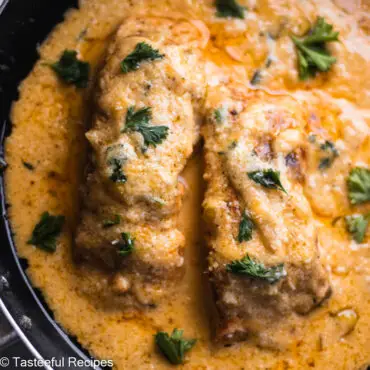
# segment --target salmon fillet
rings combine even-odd
[[[305,106],[288,97],[271,97],[266,94],[253,92],[246,94],[244,88],[224,88],[210,94],[208,104],[208,119],[202,131],[205,141],[205,157],[206,169],[204,177],[208,185],[203,206],[209,232],[207,236],[209,249],[209,275],[215,294],[219,318],[216,338],[222,342],[233,342],[252,337],[263,343],[266,330],[276,327],[276,323],[292,314],[306,314],[319,305],[331,292],[326,271],[320,262],[317,241],[317,232],[310,205],[303,192],[304,174],[304,155],[307,136],[306,130],[308,113]]]
[[[86,136],[91,146],[91,152],[86,181],[83,190],[83,203],[80,222],[76,234],[76,255],[83,261],[111,272],[111,278],[107,288],[112,294],[121,296],[121,307],[136,308],[155,305],[166,292],[168,287],[182,276],[184,261],[183,255],[184,237],[178,228],[178,217],[184,194],[184,187],[179,177],[199,137],[199,120],[194,108],[203,94],[198,69],[196,52],[192,51],[194,34],[197,30],[189,23],[156,18],[136,19],[127,19],[118,30],[114,39],[108,48],[107,56],[99,76],[97,86],[94,92],[96,104],[92,125]]]

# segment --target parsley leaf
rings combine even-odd
[[[119,224],[121,220],[120,216],[116,214],[113,218],[109,219],[103,220],[103,226],[104,228],[108,228],[112,226],[117,225]]]
[[[244,241],[248,241],[252,239],[252,233],[254,228],[254,224],[252,219],[244,212],[244,213],[240,222],[239,227],[238,240],[240,243]]]
[[[320,149],[328,153],[328,156],[321,159],[319,165],[319,169],[323,170],[329,168],[330,168],[334,161],[339,155],[339,153],[334,144],[330,141],[326,140],[323,144],[320,145]]]
[[[28,162],[22,161],[23,166],[29,170],[32,171],[34,170],[34,166],[30,163]]]
[[[39,223],[35,227],[32,233],[32,238],[26,243],[34,245],[39,248],[49,252],[55,252],[56,248],[56,239],[59,235],[62,229],[65,220],[65,216],[51,216],[48,212],[44,212],[41,216]]]
[[[216,122],[216,123],[221,124],[225,121],[226,116],[226,112],[224,108],[223,107],[219,107],[221,108],[215,109],[214,114],[214,118]]]
[[[349,192],[349,197],[350,203],[354,205],[364,203],[370,201],[370,170],[366,168],[360,167],[354,167],[351,171],[347,180],[347,184]]]
[[[144,42],[139,42],[136,46],[133,52],[126,57],[121,63],[121,69],[123,73],[127,73],[131,71],[137,70],[142,62],[148,61],[152,61],[163,58],[165,54],[160,54],[159,51],[153,48],[148,44]]]
[[[318,17],[316,22],[312,29],[302,40],[292,36],[292,39],[297,48],[299,75],[301,80],[304,80],[315,75],[318,72],[327,72],[336,61],[336,58],[331,56],[326,47],[326,43],[329,42],[338,41],[338,37],[339,33],[333,31],[333,26],[327,23],[323,17]]]
[[[173,331],[171,336],[165,332],[158,332],[155,336],[155,342],[164,356],[169,360],[169,362],[176,365],[184,363],[184,357],[185,353],[189,351],[196,343],[196,339],[192,339],[188,340],[182,338],[183,334],[183,330],[175,329]]]
[[[117,240],[112,243],[117,247],[117,251],[118,255],[124,257],[129,255],[133,252],[135,248],[135,244],[134,240],[131,236],[130,233],[124,232],[125,233],[121,233],[121,240]]]
[[[128,107],[126,118],[125,127],[123,132],[127,132],[134,131],[139,132],[143,136],[145,148],[143,149],[145,150],[147,146],[151,145],[155,147],[163,141],[167,137],[169,128],[166,126],[148,126],[152,118],[152,113],[150,107],[145,107],[136,111],[135,110],[135,106]]]
[[[113,182],[120,183],[124,183],[128,180],[124,173],[122,169],[122,168],[124,161],[123,159],[113,157],[108,160],[108,164],[111,168],[112,174],[111,172],[110,178]]]
[[[338,41],[339,32],[333,32],[333,26],[327,23],[323,17],[318,17],[314,26],[310,32],[306,36],[304,40],[305,45],[312,45],[324,42]]]
[[[65,83],[69,84],[73,84],[79,88],[83,88],[87,87],[89,76],[90,65],[86,62],[78,60],[77,57],[77,52],[73,50],[65,50],[60,58],[58,62],[51,64],[51,67],[56,73]]]
[[[262,79],[262,73],[261,69],[257,69],[254,73],[250,81],[251,86],[252,85],[256,85],[260,83]]]
[[[347,230],[352,236],[354,240],[358,243],[362,243],[364,240],[366,232],[370,219],[370,214],[366,215],[350,216],[345,216],[346,227],[347,225]]]
[[[279,171],[275,171],[271,169],[267,169],[263,170],[255,171],[248,173],[248,177],[255,182],[266,188],[280,190],[286,193],[287,193],[283,186],[282,185],[280,179],[280,173]]]
[[[237,18],[244,19],[245,17],[244,11],[246,8],[242,6],[235,0],[216,0],[215,4],[217,9],[217,14],[216,12],[217,17],[225,18],[228,17],[232,17]]]
[[[226,266],[226,270],[235,274],[240,274],[247,275],[252,278],[267,280],[270,283],[274,283],[287,275],[286,271],[283,264],[278,265],[269,267],[265,267],[263,263],[258,262],[250,258],[248,254],[240,260],[235,260]]]

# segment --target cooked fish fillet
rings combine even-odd
[[[209,227],[208,243],[209,247],[209,273],[215,293],[219,319],[217,337],[219,341],[232,342],[253,336],[263,342],[265,330],[291,314],[306,314],[322,302],[331,292],[326,271],[320,262],[317,241],[317,232],[310,205],[303,192],[305,159],[304,154],[307,141],[307,127],[308,112],[305,106],[289,97],[272,97],[262,93],[244,94],[245,88],[223,89],[209,93],[208,110],[208,120],[204,127],[206,172],[204,176],[208,185],[203,206],[205,218]],[[272,171],[280,176],[281,185],[275,187],[269,183],[261,183],[253,174],[265,174]],[[250,221],[252,230],[248,237],[239,234],[243,217]],[[264,268],[264,272],[269,271],[273,275],[247,270],[251,260]],[[242,261],[248,266],[242,272],[231,262]]]
[[[128,19],[119,29],[109,48],[105,62],[100,74],[95,93],[96,107],[91,129],[85,134],[92,148],[86,183],[84,187],[81,220],[76,233],[76,253],[83,260],[111,271],[114,276],[106,288],[114,294],[122,295],[122,307],[140,307],[144,305],[154,305],[166,291],[166,286],[182,275],[184,238],[177,226],[177,218],[184,194],[184,187],[178,178],[199,137],[199,119],[194,110],[202,94],[202,83],[194,45],[197,29],[189,23],[156,18]],[[161,57],[145,60],[125,74],[120,65],[143,42]],[[146,129],[160,127],[161,136],[151,136],[147,143],[141,129],[127,129],[129,116],[139,112],[137,118]],[[130,253],[121,252],[118,248],[127,248],[127,234],[130,238],[129,244],[134,244],[134,250]]]

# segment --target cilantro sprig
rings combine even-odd
[[[128,72],[137,70],[143,62],[163,59],[164,55],[159,52],[159,50],[155,49],[150,45],[144,42],[139,42],[136,46],[133,52],[128,55],[121,63],[121,68],[122,72],[126,74]]]
[[[284,264],[280,264],[266,268],[264,264],[253,259],[247,254],[240,260],[235,260],[226,266],[226,271],[236,274],[246,275],[249,277],[268,281],[270,283],[274,283],[278,281],[287,275]]]
[[[347,230],[352,236],[353,239],[358,243],[362,243],[364,240],[366,232],[370,219],[370,214],[366,214],[368,215],[360,215],[346,216],[345,219]]]
[[[216,109],[215,109],[213,113],[213,117],[217,124],[221,124],[225,121],[227,114],[227,112],[225,108],[224,107],[220,107]]]
[[[242,216],[242,218],[239,224],[239,227],[238,240],[240,243],[244,241],[248,241],[252,239],[252,233],[255,226],[253,222],[253,221],[248,214],[244,212]]]
[[[56,248],[56,240],[60,233],[62,229],[65,220],[65,216],[54,216],[45,211],[41,216],[40,220],[35,227],[30,238],[27,243],[35,246],[48,252],[55,252]]]
[[[217,10],[216,16],[222,18],[232,17],[242,19],[246,18],[245,17],[245,13],[243,12],[247,9],[246,8],[242,6],[235,0],[216,0],[215,3]]]
[[[285,193],[287,193],[282,184],[280,178],[280,172],[272,169],[263,169],[265,170],[260,170],[256,171],[248,172],[248,177],[256,183],[266,188],[273,189],[281,190]]]
[[[315,76],[317,72],[327,72],[336,61],[335,57],[331,56],[326,44],[330,42],[338,41],[339,32],[335,32],[332,25],[328,24],[323,17],[318,17],[313,27],[301,40],[292,35],[292,39],[297,48],[299,75],[301,80],[304,80],[310,77]]]
[[[77,57],[77,52],[73,50],[65,50],[58,61],[50,65],[50,66],[58,76],[63,81],[68,84],[73,84],[79,88],[84,88],[88,85],[90,66],[88,62],[81,61]]]
[[[320,145],[320,149],[327,154],[326,156],[320,159],[319,165],[319,169],[322,170],[330,168],[335,160],[339,155],[339,153],[333,142],[327,140],[322,144]]]
[[[123,171],[122,167],[125,161],[124,159],[113,157],[108,160],[108,164],[111,170],[111,173],[110,178],[113,182],[122,184],[126,182],[127,178]]]
[[[167,137],[169,128],[166,126],[150,126],[149,124],[152,118],[152,112],[150,107],[145,107],[135,111],[135,105],[128,108],[126,117],[125,126],[122,132],[139,132],[142,136],[144,140],[144,151],[150,145],[155,147],[159,144],[163,142]]]
[[[348,193],[349,199],[351,204],[355,205],[363,203],[370,201],[370,170],[366,168],[360,167],[356,167],[351,170],[349,175],[347,179]]]
[[[108,228],[113,226],[116,225],[120,224],[121,219],[119,215],[117,214],[115,214],[112,218],[103,220],[103,228]]]
[[[135,249],[135,242],[134,238],[132,238],[131,234],[127,232],[123,232],[122,234],[121,232],[121,239],[119,240],[115,240],[112,244],[116,246],[117,250],[117,254],[122,257],[125,257],[131,254]]]
[[[155,336],[155,342],[162,353],[167,359],[171,363],[175,365],[182,364],[185,358],[185,353],[189,351],[196,343],[196,339],[183,339],[183,330],[177,329],[175,328],[170,336],[167,332],[158,332]]]

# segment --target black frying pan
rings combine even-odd
[[[20,337],[34,356],[49,359],[53,357],[59,359],[63,358],[74,357],[86,360],[90,359],[89,355],[77,342],[74,338],[69,337],[53,319],[53,315],[45,303],[40,292],[33,288],[25,272],[27,261],[18,259],[12,237],[11,227],[7,219],[7,209],[10,205],[6,204],[4,195],[5,191],[2,175],[0,175],[1,216],[0,221],[0,308],[11,322]],[[38,58],[37,45],[42,42],[54,26],[63,19],[64,12],[70,7],[77,6],[77,0],[59,0],[55,1],[45,0],[0,0],[0,56],[0,155],[3,156],[3,142],[11,131],[11,123],[9,119],[9,113],[12,102],[17,99],[17,87],[30,71]],[[79,367],[79,369],[90,369],[90,367]]]
[[[3,179],[0,173],[0,207],[1,211],[0,220],[0,308],[11,322],[17,333],[35,357],[49,359],[53,357],[57,359],[74,357],[85,360],[91,359],[87,351],[82,348],[75,339],[68,336],[58,324],[53,320],[53,314],[48,308],[40,292],[32,286],[25,272],[28,262],[17,257],[12,235],[11,227],[7,219],[7,206],[4,195],[5,191]],[[11,123],[9,119],[9,113],[12,102],[18,98],[17,87],[30,71],[38,58],[37,45],[42,42],[54,26],[62,20],[64,12],[70,7],[77,6],[77,0],[4,0],[0,0],[0,42],[0,157],[3,157],[3,142],[11,131]],[[31,319],[31,325],[24,321],[25,316]],[[92,369],[89,367],[78,367],[78,369]]]

